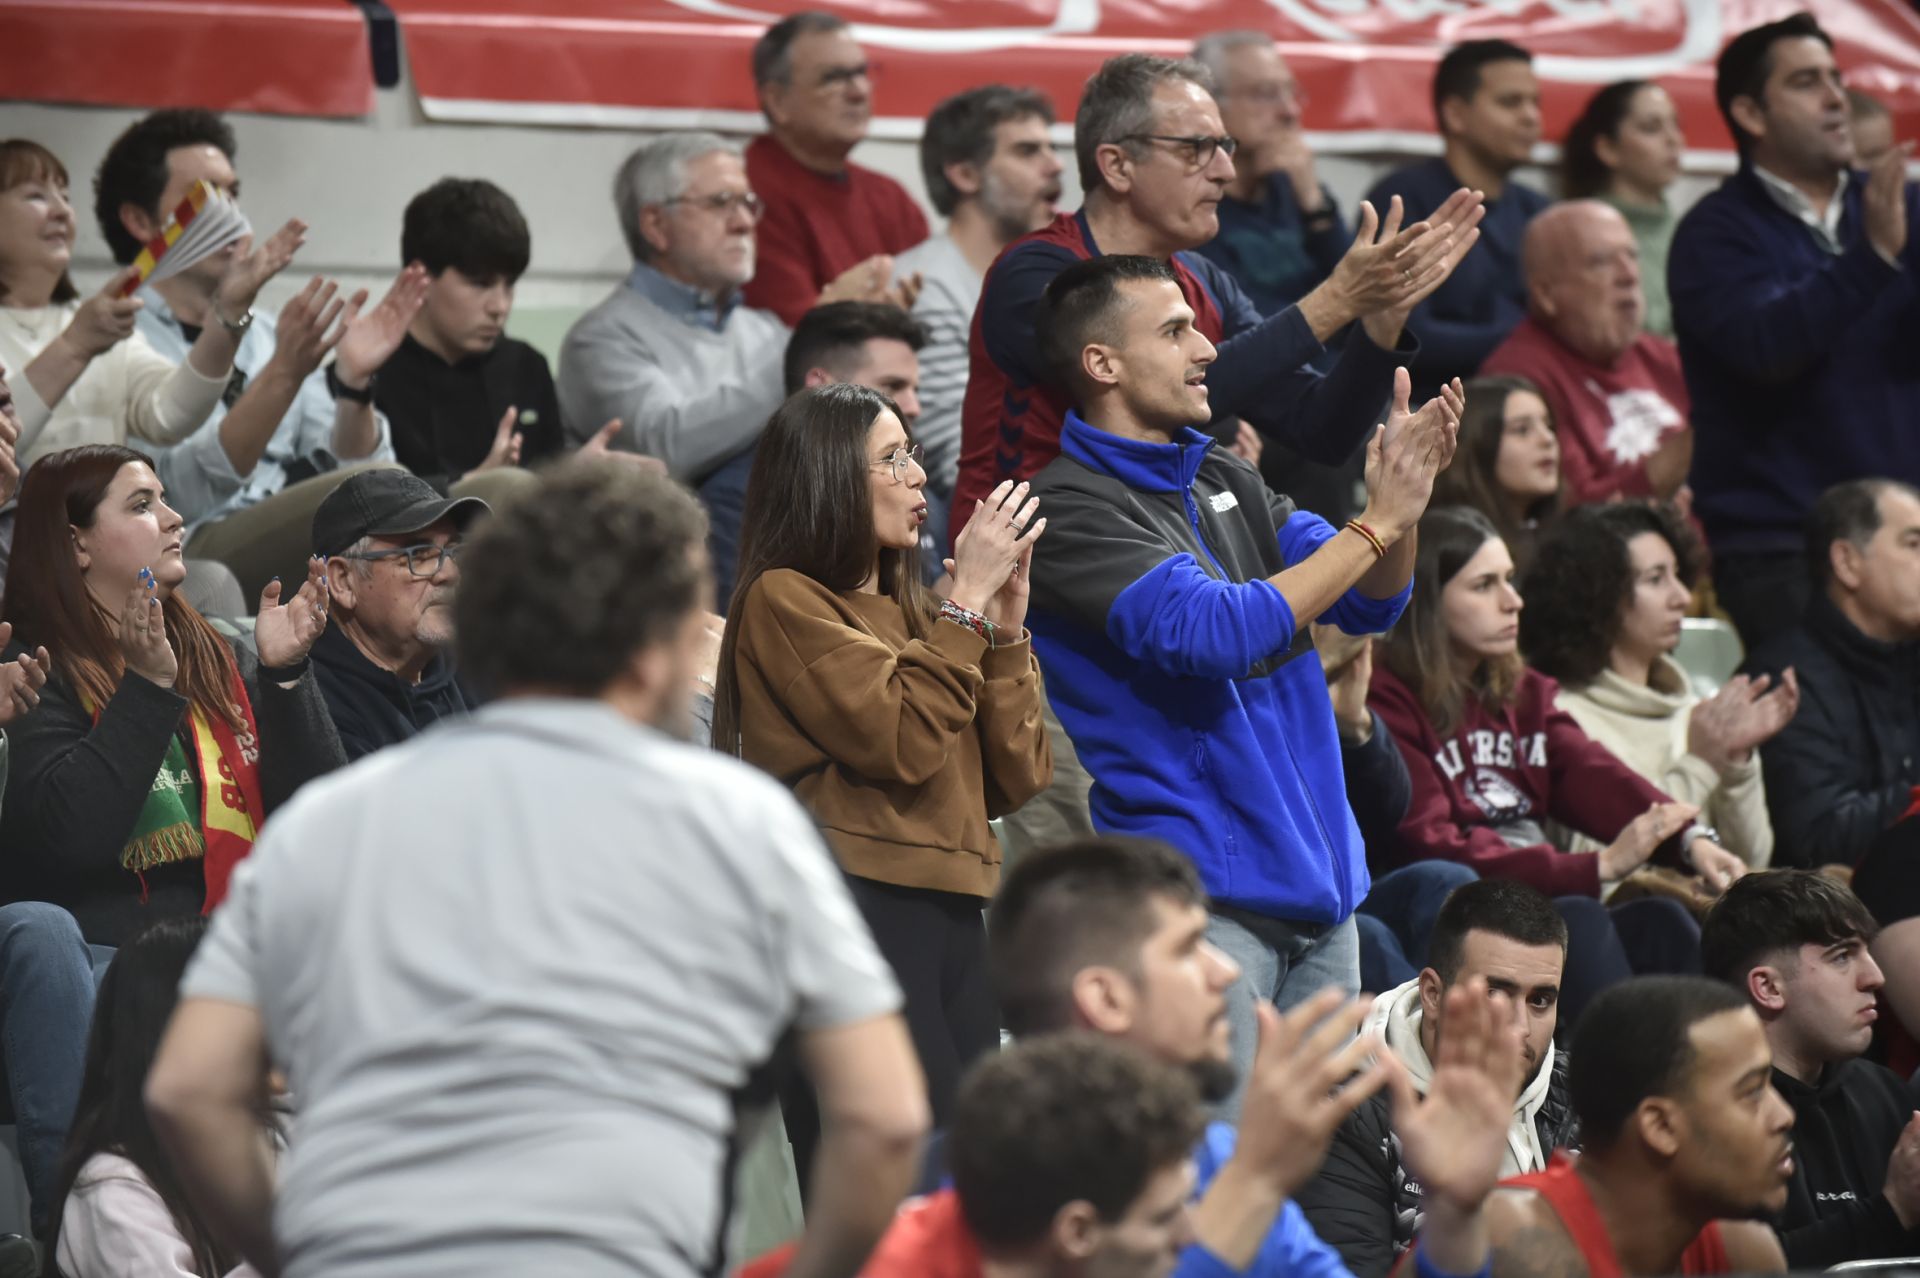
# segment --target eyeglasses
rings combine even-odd
[[[850,87],[856,79],[864,78],[872,79],[871,65],[865,61],[857,65],[831,68],[820,73],[817,83],[820,89],[836,89],[842,87]]]
[[[685,196],[673,197],[660,202],[662,206],[685,204],[717,214],[724,218],[730,216],[736,207],[744,209],[750,218],[757,220],[764,210],[764,203],[756,194],[749,192],[721,192],[703,196]]]
[[[890,466],[896,483],[905,483],[911,465],[923,465],[924,449],[918,444],[897,449],[887,458],[879,461],[869,462],[870,466]]]
[[[1190,167],[1194,170],[1204,169],[1209,165],[1217,152],[1224,152],[1229,158],[1237,151],[1237,140],[1228,135],[1212,136],[1201,135],[1191,136],[1181,136],[1134,134],[1120,140],[1161,142],[1186,150]]]
[[[422,544],[401,548],[356,554],[344,554],[337,557],[350,560],[371,561],[404,558],[409,573],[416,578],[431,578],[438,575],[446,559],[457,561],[464,548],[461,542],[451,542],[444,546]]]

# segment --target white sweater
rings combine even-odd
[[[63,332],[79,308],[77,301],[37,308],[0,307],[0,365],[4,365],[22,433],[16,449],[23,467],[48,454],[83,444],[120,444],[132,437],[158,445],[174,444],[190,435],[219,403],[227,378],[206,378],[184,361],[176,365],[156,352],[138,332],[94,358],[56,405],[45,404],[24,373],[28,365]]]
[[[60,1222],[57,1255],[60,1272],[71,1278],[258,1278],[257,1271],[245,1263],[223,1275],[200,1274],[166,1204],[137,1167],[125,1158],[100,1152],[85,1162],[65,1203]]]
[[[1627,766],[1675,800],[1698,805],[1704,821],[1718,829],[1721,844],[1755,869],[1769,865],[1774,844],[1757,751],[1722,774],[1688,749],[1690,713],[1697,701],[1679,664],[1664,655],[1653,664],[1649,686],[1635,686],[1610,668],[1583,689],[1561,688],[1557,703],[1593,738],[1619,757]],[[1572,851],[1598,851],[1601,845],[1583,836],[1575,836]]]

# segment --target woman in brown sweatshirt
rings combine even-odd
[[[860,386],[835,384],[800,392],[775,414],[761,438],[747,492],[739,571],[720,661],[713,742],[785,781],[819,822],[878,944],[904,987],[908,1025],[926,1071],[936,1122],[943,1122],[960,1075],[973,1058],[998,1044],[998,1018],[987,971],[981,909],[997,885],[1001,857],[987,820],[1017,808],[1050,782],[1052,763],[1042,719],[1040,675],[1024,625],[1031,549],[1046,526],[1024,488],[1004,484],[970,521],[955,545],[950,597],[942,602],[922,585],[916,550],[926,509],[919,456],[891,399]]]

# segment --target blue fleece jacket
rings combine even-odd
[[[1695,205],[1678,225],[1669,261],[1669,288],[1696,438],[1690,478],[1696,511],[1716,553],[1793,553],[1802,548],[1805,516],[1822,490],[1844,480],[1880,475],[1920,483],[1920,287],[1920,188],[1905,189],[1910,234],[1898,268],[1883,260],[1866,239],[1863,220],[1864,174],[1854,173],[1845,192],[1838,255],[1828,252],[1808,226],[1774,202],[1752,167],[1745,166]]]
[[[1164,839],[1193,858],[1211,897],[1276,919],[1332,925],[1348,917],[1369,888],[1365,853],[1345,792],[1339,744],[1324,675],[1307,633],[1269,578],[1310,556],[1335,530],[1267,489],[1253,467],[1190,429],[1172,444],[1149,443],[1107,434],[1069,413],[1062,428],[1062,452],[1033,481],[1049,530],[1035,547],[1029,622],[1052,704],[1095,782],[1089,800],[1096,827]],[[1383,600],[1350,589],[1322,618],[1353,634],[1385,631],[1404,610],[1411,586]]]
[[[1200,1245],[1190,1246],[1182,1256],[1173,1278],[1228,1278],[1231,1274],[1253,1278],[1352,1278],[1339,1253],[1320,1240],[1295,1202],[1286,1201],[1250,1265],[1238,1271]],[[1202,1144],[1194,1155],[1198,1175],[1197,1192],[1203,1194],[1234,1153],[1236,1130],[1223,1122],[1208,1125]]]

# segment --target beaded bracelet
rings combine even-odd
[[[1365,539],[1374,551],[1377,558],[1384,558],[1387,552],[1385,544],[1376,533],[1366,525],[1357,519],[1351,519],[1345,523],[1345,527],[1358,533]]]
[[[991,646],[995,643],[995,626],[984,615],[965,608],[951,599],[945,599],[940,606],[940,617],[968,629],[983,639]]]

